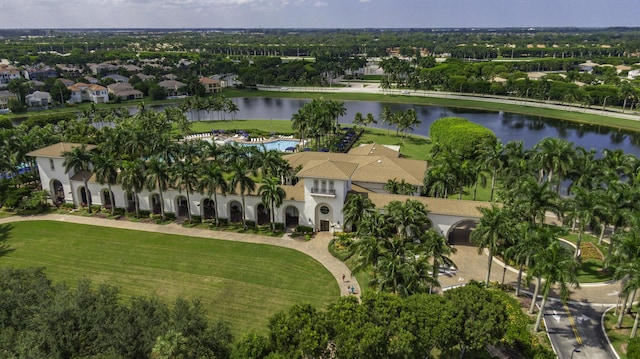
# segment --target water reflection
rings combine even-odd
[[[515,140],[524,142],[525,148],[529,148],[546,137],[554,137],[566,139],[579,146],[589,149],[594,149],[600,152],[605,148],[613,150],[621,149],[640,158],[640,134],[597,125],[584,125],[536,116],[532,116],[494,111],[478,110],[435,106],[359,101],[345,101],[346,115],[339,119],[339,123],[343,125],[350,124],[356,113],[360,112],[364,115],[371,113],[379,120],[384,107],[388,106],[392,112],[403,111],[409,108],[415,109],[422,124],[414,130],[414,134],[428,137],[429,127],[434,121],[440,118],[450,116],[462,117],[491,129],[505,143]],[[306,99],[289,99],[262,97],[240,98],[234,100],[238,104],[239,110],[236,115],[236,119],[289,119],[306,103],[310,101]],[[200,118],[218,118],[218,116],[208,115],[205,111],[199,114]],[[379,121],[374,127],[387,129],[387,125]],[[154,107],[154,109],[162,110],[164,106]],[[133,108],[132,113],[138,110]],[[199,116],[194,113],[195,119]]]

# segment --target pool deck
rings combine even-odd
[[[216,134],[208,132],[203,133],[193,134],[184,137],[183,141],[200,140],[205,140],[214,141],[216,144],[223,145],[230,142],[235,142],[245,144],[265,144],[283,140],[290,141],[294,141],[298,142],[298,146],[302,145],[300,139],[295,139],[293,135],[276,135],[268,138],[262,137],[251,137],[246,134]]]

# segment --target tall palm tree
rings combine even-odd
[[[218,197],[217,198],[218,191],[224,195],[228,192],[228,185],[225,176],[225,171],[220,162],[218,161],[208,161],[199,168],[200,179],[197,186],[198,190],[201,194],[205,192],[210,199],[213,194],[215,207],[214,212],[216,226],[220,225],[219,224]]]
[[[182,159],[173,164],[171,168],[171,177],[175,186],[181,194],[183,190],[186,194],[188,219],[190,224],[192,221],[190,196],[195,190],[198,182],[198,175],[196,163],[193,162],[186,159]]]
[[[454,267],[455,263],[448,257],[452,254],[456,253],[456,249],[450,246],[446,239],[435,231],[433,230],[426,230],[423,234],[420,240],[420,250],[424,257],[428,257],[432,259],[432,267],[431,269],[432,283],[429,287],[429,293],[431,293],[433,286],[440,286],[438,279],[440,268],[442,266]]]
[[[161,157],[156,155],[149,158],[146,163],[145,168],[146,186],[149,191],[156,189],[158,190],[160,201],[160,211],[162,220],[165,220],[164,193],[167,189],[167,187],[171,180],[169,164]]]
[[[369,198],[361,194],[349,194],[342,209],[344,222],[345,226],[350,225],[353,232],[358,231],[361,222],[365,221],[365,218],[371,216],[374,211],[375,213],[375,206]]]
[[[250,169],[248,163],[245,161],[238,161],[231,164],[229,170],[231,171],[230,184],[232,191],[239,190],[240,192],[242,203],[242,217],[243,227],[246,228],[246,215],[245,194],[255,191],[255,182],[249,174]]]
[[[89,193],[88,180],[91,175],[92,159],[92,155],[86,144],[82,144],[77,146],[68,151],[63,154],[64,158],[63,166],[65,167],[65,171],[69,172],[72,168],[75,173],[80,173],[83,180],[84,189],[87,201],[88,212],[92,214],[91,204],[92,206],[91,194]]]
[[[640,287],[636,287],[637,281],[637,277],[640,277],[640,272],[637,271],[640,258],[640,231],[637,226],[636,219],[633,224],[627,228],[616,230],[612,239],[618,242],[613,251],[607,258],[606,264],[614,269],[614,273],[613,277],[617,280],[622,280],[622,288],[621,292],[625,299],[617,323],[618,328],[622,324],[623,314],[625,311],[625,307],[629,294]]]
[[[546,175],[547,182],[552,183],[555,178],[554,173],[558,177],[555,191],[559,193],[560,185],[563,179],[570,173],[576,153],[572,143],[566,140],[557,138],[547,137],[536,144],[533,148],[536,152],[533,159],[538,163],[540,171],[540,175],[539,179],[541,182]]]
[[[474,230],[472,231],[470,239],[473,244],[479,247],[478,253],[481,254],[484,249],[488,249],[488,262],[485,283],[489,286],[493,256],[506,244],[512,242],[514,238],[513,231],[514,224],[512,220],[512,214],[506,209],[493,205],[489,208],[478,208],[482,215],[482,217]]]
[[[422,235],[422,228],[430,224],[427,207],[421,202],[414,200],[408,199],[404,202],[396,201],[392,201],[385,207],[387,214],[387,222],[396,229],[396,234],[407,241],[415,241]]]
[[[136,217],[139,217],[139,206],[138,195],[144,187],[145,182],[144,167],[144,162],[140,159],[136,159],[132,161],[122,161],[118,180],[120,183],[123,189],[129,193],[133,194],[135,213]]]
[[[110,154],[105,152],[104,149],[99,147],[97,152],[94,153],[91,160],[96,179],[101,185],[107,184],[109,193],[109,200],[111,207],[112,216],[115,212],[115,199],[112,190],[112,185],[117,184],[119,165],[118,161]]]
[[[534,257],[534,264],[531,270],[533,274],[545,279],[542,290],[543,298],[535,324],[534,331],[539,331],[541,320],[551,287],[555,284],[559,284],[561,299],[566,300],[570,294],[568,286],[579,288],[577,272],[580,265],[578,261],[566,248],[562,247],[558,240],[553,240],[546,249],[537,253]]]
[[[587,227],[595,217],[595,212],[601,205],[598,201],[598,197],[593,192],[583,188],[578,187],[573,189],[575,194],[573,198],[569,199],[567,203],[569,204],[571,209],[569,215],[579,226],[578,233],[578,239],[576,245],[578,249],[575,252],[575,256],[578,257],[581,243],[583,235]]]
[[[273,177],[267,177],[262,179],[262,184],[259,188],[259,193],[261,197],[262,202],[268,204],[270,209],[270,219],[272,228],[272,232],[275,232],[275,220],[276,218],[275,213],[275,209],[281,206],[286,195],[285,191],[279,186],[279,182],[277,178]]]
[[[482,169],[487,170],[491,172],[491,189],[489,201],[493,201],[495,191],[498,172],[502,169],[503,162],[502,161],[504,150],[503,146],[501,142],[494,143],[494,141],[486,140],[479,145],[477,159],[480,164]]]

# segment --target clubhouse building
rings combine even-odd
[[[442,234],[450,237],[452,229],[474,226],[481,215],[477,207],[488,207],[489,203],[484,202],[423,197],[417,195],[420,191],[427,166],[425,161],[401,158],[396,149],[377,144],[368,144],[353,149],[347,153],[316,152],[306,151],[282,155],[295,168],[300,168],[293,183],[280,186],[287,192],[282,205],[276,209],[275,220],[289,227],[300,225],[311,226],[317,231],[339,232],[345,230],[342,209],[349,193],[360,193],[369,197],[377,208],[382,208],[392,201],[418,200],[426,205],[434,227],[439,229]],[[75,206],[87,205],[89,195],[92,204],[109,208],[113,206],[134,211],[134,193],[126,192],[118,185],[113,185],[111,197],[107,185],[98,183],[93,173],[88,181],[88,188],[84,188],[83,173],[67,172],[64,167],[64,153],[81,144],[61,142],[29,153],[28,155],[35,158],[43,188],[50,192],[52,203],[71,203]],[[177,218],[186,217],[190,207],[191,214],[206,219],[214,218],[216,209],[220,218],[225,218],[231,222],[242,222],[242,198],[238,193],[217,194],[219,204],[215,204],[214,199],[196,192],[189,194],[190,206],[185,192],[171,187],[162,194],[165,212],[174,213]],[[245,194],[245,215],[247,220],[260,224],[268,224],[270,216],[268,204],[263,204],[257,192],[258,184],[254,192]],[[145,189],[137,194],[139,209],[160,215],[161,202],[159,191]],[[404,181],[416,187],[417,191],[413,196],[389,194],[384,188],[389,180]],[[110,203],[112,197],[115,203]]]

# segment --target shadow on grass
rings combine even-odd
[[[612,272],[602,269],[602,262],[598,261],[587,260],[583,262],[578,272],[578,274],[581,283],[585,283],[602,282],[612,280]]]
[[[14,226],[10,224],[3,224],[5,225],[0,225],[0,257],[7,255],[12,252],[15,250],[9,246],[6,242],[10,237],[10,233],[14,228]]]

